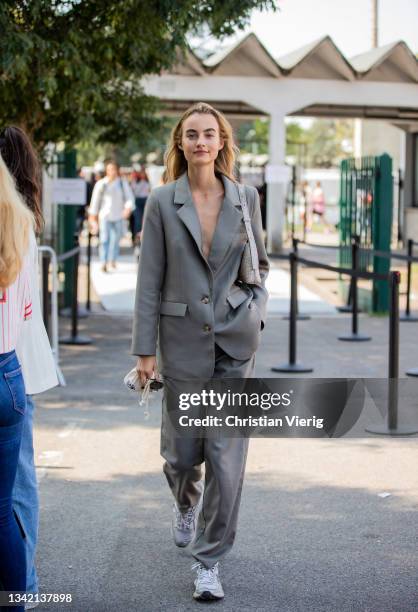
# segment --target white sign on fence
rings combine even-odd
[[[76,205],[84,205],[86,201],[86,183],[83,179],[59,178],[53,180],[53,201],[55,204]]]

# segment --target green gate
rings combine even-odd
[[[351,265],[351,244],[354,237],[358,235],[361,248],[390,252],[393,202],[392,160],[388,154],[382,156],[345,159],[341,163],[340,196],[340,263],[347,266]],[[371,297],[371,309],[375,312],[384,312],[388,310],[389,287],[387,281],[373,281],[373,285]],[[361,269],[383,274],[389,273],[390,268],[390,260],[386,258],[361,254],[359,261]]]
[[[74,235],[76,227],[76,220],[77,206],[69,205],[62,205],[58,203],[58,253],[61,254],[74,248]],[[58,178],[74,178],[77,176],[76,157],[76,151],[67,149],[57,155],[56,164],[58,168]],[[65,274],[63,298],[62,306],[66,307],[70,307],[72,302],[73,288],[74,261],[73,257],[61,264]]]

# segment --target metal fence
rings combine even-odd
[[[353,239],[357,238],[359,245],[362,249],[372,249],[389,252],[391,246],[393,207],[393,192],[392,159],[386,154],[374,157],[365,157],[358,159],[351,158],[342,161],[341,166],[340,197],[340,264],[345,265],[351,265],[351,247]],[[387,274],[389,270],[389,261],[384,258],[363,252],[360,257],[359,264],[361,270],[371,270],[378,274]],[[388,307],[388,285],[386,281],[376,280],[373,284],[371,305],[373,311],[386,311]]]

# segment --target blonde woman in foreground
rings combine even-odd
[[[26,397],[22,371],[15,349],[20,336],[25,333],[25,322],[31,317],[32,311],[30,289],[28,248],[30,232],[34,223],[33,216],[16,190],[13,179],[0,154],[0,475],[0,580],[1,590],[10,591],[26,591],[26,566],[24,541],[14,514],[12,504],[12,493],[16,474],[26,406]],[[25,606],[18,606],[13,609],[23,612]]]
[[[252,230],[258,255],[260,283],[250,286],[240,282],[239,273],[247,239],[239,190],[234,174],[235,150],[231,126],[221,113],[207,104],[198,103],[187,110],[173,130],[166,158],[166,184],[151,191],[146,205],[139,266],[134,321],[132,351],[138,357],[137,368],[143,384],[161,372],[165,381],[217,378],[247,378],[253,375],[255,357],[266,316],[267,291],[264,286],[269,267],[263,239],[259,200],[256,188],[246,187],[244,192],[248,205]],[[187,547],[195,561],[193,567],[197,572],[193,597],[199,600],[223,599],[224,594],[219,575],[219,561],[230,551],[235,538],[248,446],[247,438],[194,438],[182,437],[170,430],[168,398],[165,384],[164,390],[161,441],[161,454],[166,460],[163,469],[174,498],[172,530],[176,547]],[[201,466],[205,463],[205,481],[203,485]]]
[[[26,408],[17,469],[13,492],[13,509],[24,535],[26,554],[26,588],[27,594],[25,610],[37,607],[39,586],[35,561],[38,536],[39,512],[39,499],[34,457],[33,434],[33,424],[35,409],[34,396],[58,385],[56,368],[47,333],[43,321],[39,296],[39,259],[35,232],[40,235],[44,224],[41,207],[41,169],[39,159],[29,138],[23,130],[16,126],[7,126],[0,134],[0,154],[15,182],[15,186],[27,208],[31,211],[34,219],[34,225],[29,234],[30,286],[32,301],[32,316],[25,324],[23,333],[18,340],[16,347],[16,354],[21,365],[26,392]]]

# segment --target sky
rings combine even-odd
[[[349,58],[369,50],[372,45],[372,31],[371,18],[372,0],[277,0],[277,4],[280,9],[277,13],[254,11],[252,16],[251,23],[246,32],[253,31],[276,59],[325,35],[330,35],[341,52]],[[418,53],[418,0],[379,0],[379,46],[399,40],[404,40],[414,53]],[[223,42],[222,46],[230,44],[244,35],[241,31],[236,37]]]

